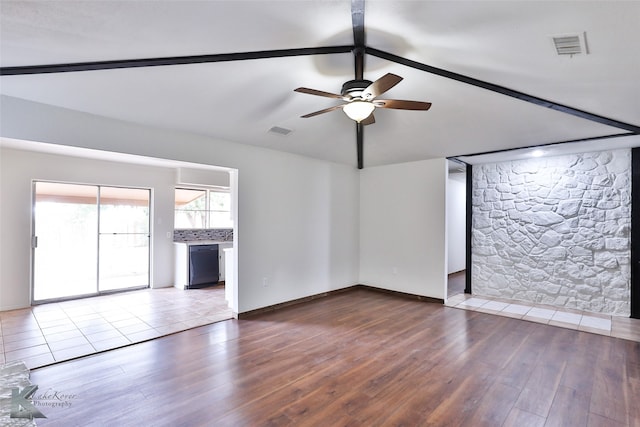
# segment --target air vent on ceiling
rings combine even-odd
[[[565,34],[552,36],[552,42],[558,55],[570,55],[570,56],[582,54],[588,54],[588,51],[586,43],[586,33],[575,33],[573,34]]]
[[[285,136],[292,132],[292,130],[276,126],[275,126],[268,130],[270,132],[278,134]]]

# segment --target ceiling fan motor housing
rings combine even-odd
[[[350,98],[359,97],[363,98],[367,98],[363,92],[372,82],[368,80],[350,80],[343,84],[341,92],[342,96]]]

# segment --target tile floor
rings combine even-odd
[[[0,364],[18,360],[24,361],[29,368],[41,367],[49,364],[115,348],[231,318],[232,314],[224,299],[224,285],[204,289],[182,290],[175,288],[150,289],[34,306],[30,308],[0,312]]]
[[[562,310],[554,307],[538,305],[530,305],[525,303],[466,294],[457,294],[447,299],[446,305],[451,307],[482,312],[504,316],[561,327],[636,341],[640,342],[640,320],[627,318],[567,309]]]

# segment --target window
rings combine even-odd
[[[220,228],[232,228],[233,224],[231,218],[231,201],[229,189],[223,188],[207,189],[187,188],[175,188],[175,212],[174,227],[177,229],[197,229]]]

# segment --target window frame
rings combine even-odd
[[[233,228],[233,220],[231,216],[232,213],[231,200],[229,200],[229,209],[225,210],[211,209],[211,193],[221,193],[228,194],[230,199],[231,191],[229,187],[207,186],[181,185],[176,185],[174,188],[174,228],[184,230],[201,230],[227,228]],[[204,203],[205,209],[197,210],[179,209],[176,204],[175,193],[178,190],[203,191],[205,194],[205,199]],[[188,211],[204,213],[204,226],[200,227],[181,227],[177,226],[177,214],[179,211],[184,212]],[[219,226],[212,223],[212,219],[211,212],[221,213],[219,212],[228,213],[229,217],[229,225]]]

